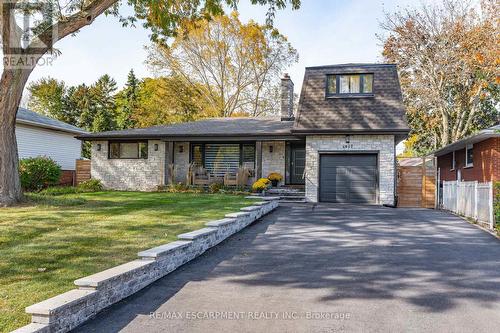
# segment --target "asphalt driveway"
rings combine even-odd
[[[443,212],[423,209],[395,209],[371,206],[331,205],[304,205],[283,207],[156,283],[105,311],[76,331],[83,332],[312,332],[410,332],[495,332],[500,328],[500,241],[459,218]]]

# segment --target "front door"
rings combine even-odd
[[[305,182],[304,178],[305,162],[305,145],[291,145],[290,164],[290,184],[304,184]]]

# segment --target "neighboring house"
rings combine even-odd
[[[287,74],[282,80],[281,119],[249,118],[209,119],[166,126],[79,135],[79,139],[92,141],[92,177],[101,179],[106,187],[127,190],[154,190],[159,185],[167,184],[173,164],[176,182],[184,182],[190,163],[201,166],[211,175],[222,178],[226,173],[234,172],[241,166],[252,170],[249,183],[272,172],[277,172],[285,176],[282,185],[305,185],[306,199],[311,202],[319,201],[393,204],[395,191],[395,146],[406,137],[409,131],[405,116],[396,66],[391,64],[347,64],[306,68],[299,104],[297,116],[293,116],[293,83]]]
[[[476,134],[450,144],[433,153],[437,158],[437,164],[441,181],[452,181],[456,180],[485,182],[494,181],[500,181],[500,124],[490,128],[482,130]]]
[[[75,167],[75,160],[81,158],[81,142],[77,139],[75,139],[75,135],[80,135],[87,134],[87,132],[79,128],[63,122],[42,115],[19,107],[16,120],[16,135],[19,159],[31,157],[44,156],[50,157],[60,165],[63,171],[61,179],[61,184],[70,184],[73,182]]]

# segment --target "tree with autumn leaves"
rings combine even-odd
[[[161,0],[157,1],[141,0],[74,0],[68,1],[50,0],[37,4],[27,0],[0,1],[0,11],[2,15],[0,26],[4,66],[0,79],[0,206],[12,205],[22,199],[22,194],[18,174],[18,157],[15,133],[15,124],[17,112],[25,85],[39,60],[46,54],[59,54],[58,50],[54,48],[55,41],[74,35],[81,29],[93,23],[96,18],[105,12],[118,17],[123,25],[141,24],[150,30],[150,36],[153,41],[166,44],[169,37],[176,35],[181,27],[202,18],[209,18],[215,15],[222,15],[227,7],[235,9],[239,0]],[[301,0],[252,0],[252,4],[269,5],[268,23],[271,23],[276,11],[290,5],[295,9],[299,8]],[[19,14],[27,16],[37,14],[41,19],[36,20],[34,25],[25,29],[16,25],[16,18]],[[120,14],[120,6],[124,2],[133,8],[133,15],[125,16]],[[21,58],[24,62],[19,66]]]
[[[479,8],[475,8],[462,1],[444,0],[439,4],[424,5],[419,9],[407,9],[391,14],[387,14],[382,24],[387,34],[380,36],[383,43],[383,55],[386,61],[396,63],[399,69],[401,85],[411,131],[406,148],[416,154],[424,154],[462,138],[480,129],[491,126],[500,121],[499,113],[500,55],[499,2],[495,0],[481,2]]]
[[[267,25],[260,25],[255,22],[242,23],[237,12],[233,12],[229,15],[220,15],[210,19],[203,19],[191,22],[182,28],[171,45],[156,43],[149,47],[148,64],[158,73],[172,75],[183,80],[185,85],[197,90],[202,89],[206,105],[220,117],[229,117],[238,115],[253,116],[268,115],[279,108],[276,103],[279,102],[279,78],[283,71],[298,60],[298,53],[281,33]]]

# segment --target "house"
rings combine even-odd
[[[434,155],[437,159],[437,166],[441,181],[453,181],[457,180],[466,181],[476,181],[481,182],[500,181],[500,124],[480,131],[476,134],[450,144],[434,152]]]
[[[42,115],[23,108],[19,108],[16,120],[16,135],[19,159],[31,157],[46,156],[51,158],[60,165],[63,171],[60,184],[72,184],[74,177],[76,159],[81,158],[81,142],[75,138],[75,135],[87,134],[87,132],[79,128],[63,122]]]
[[[185,182],[191,164],[202,167],[214,179],[221,179],[226,174],[235,172],[240,166],[250,170],[249,183],[272,172],[277,172],[284,176],[281,186],[305,186],[306,199],[311,202],[348,202],[382,204],[394,204],[395,186],[395,146],[406,137],[409,131],[405,116],[396,66],[392,64],[346,64],[306,68],[296,118],[293,113],[293,82],[287,74],[281,81],[281,119],[251,118],[240,118],[208,119],[165,126],[79,135],[79,139],[92,141],[92,177],[101,179],[106,187],[124,190],[152,190],[174,178],[174,182]]]

